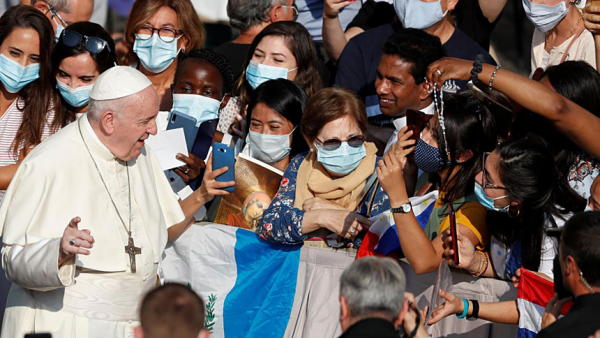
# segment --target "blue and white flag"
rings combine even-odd
[[[239,228],[215,224],[205,226],[195,225],[189,229],[174,243],[168,245],[163,256],[162,275],[165,282],[176,282],[191,286],[203,299],[206,305],[206,318],[205,327],[212,331],[211,337],[233,338],[246,337],[276,338],[302,336],[308,332],[319,331],[319,337],[336,337],[340,335],[339,320],[339,278],[345,267],[353,261],[355,257],[327,250],[299,245],[280,245],[262,240],[253,232]]]

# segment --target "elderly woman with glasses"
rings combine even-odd
[[[443,257],[444,245],[441,234],[453,225],[464,235],[464,240],[481,252],[488,246],[489,236],[486,224],[486,208],[479,203],[477,196],[479,188],[474,179],[481,169],[482,153],[493,150],[496,143],[497,132],[494,118],[482,99],[472,91],[468,90],[457,94],[444,95],[442,107],[429,121],[417,141],[411,140],[412,132],[404,128],[398,135],[399,142],[386,155],[380,162],[377,170],[378,180],[388,196],[403,253],[417,274],[427,273],[437,269]],[[409,165],[408,156],[414,152],[415,165],[425,173],[419,178],[418,186],[439,189],[439,197],[424,229],[420,225],[412,210],[403,174],[403,170]]]
[[[55,111],[62,111],[66,122],[70,122],[87,112],[90,93],[97,77],[106,70],[116,65],[115,45],[113,40],[110,36],[100,25],[89,22],[79,22],[71,25],[61,32],[58,42],[52,54],[52,66],[55,79]]]
[[[367,217],[381,213],[390,207],[384,192],[376,183],[374,172],[377,164],[376,149],[374,144],[365,142],[367,119],[364,104],[349,90],[338,88],[326,88],[318,92],[309,99],[300,123],[301,132],[310,148],[310,152],[301,154],[293,158],[282,179],[278,193],[264,213],[261,224],[256,230],[263,239],[286,244],[298,244],[307,240],[324,241],[342,236],[347,242],[354,240],[360,232],[369,227],[371,223]]]

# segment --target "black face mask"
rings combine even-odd
[[[415,149],[415,153],[414,157],[416,166],[420,169],[425,172],[432,173],[437,172],[441,170],[446,167],[448,161],[444,161],[440,150],[428,144],[420,138],[419,139]]]

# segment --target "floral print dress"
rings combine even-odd
[[[302,162],[308,153],[308,151],[293,158],[285,172],[278,191],[267,210],[265,210],[260,226],[256,230],[262,239],[283,244],[290,244],[290,245],[303,243],[307,236],[302,234],[302,223],[305,211],[294,207],[296,188],[296,182],[298,171]],[[362,215],[367,216],[374,216],[389,209],[389,201],[388,197],[379,184],[374,184],[363,203],[357,207],[357,212]],[[370,200],[374,200],[369,211],[368,209]],[[376,162],[376,167],[378,163],[379,157]]]

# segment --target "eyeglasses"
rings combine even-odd
[[[94,54],[98,54],[104,50],[106,47],[110,53],[111,49],[106,40],[96,37],[90,37],[71,30],[63,30],[61,36],[63,44],[69,47],[73,48],[78,46],[83,40],[83,45],[90,53]]]
[[[159,38],[163,41],[168,43],[173,42],[176,38],[180,37],[184,34],[182,30],[178,30],[170,27],[156,28],[146,25],[139,28],[136,33],[136,38],[142,40],[146,40],[150,39],[153,35],[155,31],[158,33]]]
[[[331,151],[338,149],[342,143],[346,143],[350,146],[356,148],[362,146],[365,141],[365,137],[362,135],[356,135],[351,137],[345,141],[342,141],[336,138],[326,139],[328,140],[322,141],[316,137],[316,140],[322,145],[320,145],[324,150]]]
[[[488,182],[485,167],[485,165],[489,152],[484,152],[482,155],[482,176],[483,186],[484,190],[488,188],[495,189],[500,189],[507,190],[507,188],[505,187],[496,185]],[[509,196],[507,195],[508,196],[503,196],[505,197]]]
[[[297,21],[299,14],[299,12],[296,3],[294,2],[291,6],[285,5],[280,6],[283,8],[292,8],[294,12],[292,21],[293,20],[295,22]]]
[[[51,11],[51,15],[52,17],[56,16],[60,20],[64,27],[67,27],[68,25],[57,12],[52,6],[48,5],[49,10]]]

